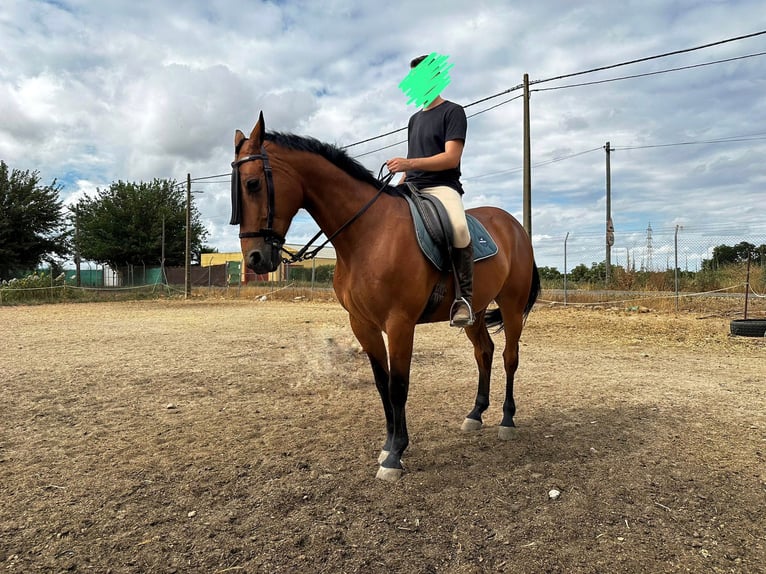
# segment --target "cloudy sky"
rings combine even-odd
[[[532,188],[532,230],[539,263],[562,268],[563,241],[568,232],[571,252],[587,263],[603,259],[605,215],[605,142],[611,141],[612,213],[616,231],[614,254],[642,247],[650,222],[657,238],[671,236],[677,224],[698,244],[716,245],[721,236],[766,243],[766,35],[558,80],[553,78],[766,31],[766,11],[761,0],[628,0],[621,2],[547,0],[525,3],[496,0],[285,1],[227,0],[3,0],[0,10],[0,158],[13,168],[39,170],[44,183],[57,178],[67,203],[116,181],[199,178],[229,172],[235,128],[249,133],[262,109],[269,129],[300,133],[343,146],[405,126],[415,109],[397,87],[413,56],[433,52],[450,56],[452,82],[441,95],[464,105],[517,87],[527,72],[531,80]],[[469,115],[517,97],[470,119],[462,167],[466,206],[496,205],[522,218],[522,101],[519,89],[467,108]],[[226,178],[194,184],[195,200],[210,234],[207,243],[223,251],[238,251],[237,229],[228,225],[230,208]],[[400,133],[348,149],[374,173],[389,157],[406,155],[405,143],[377,151],[407,138]],[[307,214],[300,213],[287,239],[292,243],[304,241],[318,229]]]

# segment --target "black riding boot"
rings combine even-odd
[[[464,248],[453,248],[452,253],[453,264],[456,271],[457,286],[456,293],[456,299],[451,308],[450,314],[451,318],[450,325],[456,327],[464,327],[473,325],[474,319],[474,314],[471,306],[472,302],[473,270],[473,254],[472,243]]]

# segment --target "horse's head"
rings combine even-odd
[[[286,164],[278,159],[271,145],[265,141],[265,124],[262,113],[248,138],[238,129],[235,133],[235,158],[232,164],[232,215],[230,223],[240,225],[239,237],[246,265],[258,274],[266,273],[276,270],[281,261],[281,252],[290,223],[301,205],[301,190]],[[267,147],[271,148],[272,153],[268,154]],[[279,200],[275,197],[279,188]]]

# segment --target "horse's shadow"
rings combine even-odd
[[[485,420],[485,426],[479,431],[463,433],[456,424],[454,432],[429,433],[429,438],[422,437],[410,448],[405,456],[412,464],[412,470],[439,473],[454,465],[471,468],[475,467],[485,474],[489,472],[505,473],[512,468],[526,468],[533,473],[547,467],[570,463],[589,464],[595,460],[606,457],[624,460],[633,455],[650,448],[660,429],[666,426],[669,433],[678,428],[675,416],[653,406],[620,405],[615,407],[599,406],[568,410],[550,407],[517,417],[517,437],[509,441],[500,440],[497,435],[498,426]],[[465,476],[466,483],[470,483],[473,474],[468,472]],[[461,473],[449,472],[451,481]]]

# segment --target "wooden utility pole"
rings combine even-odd
[[[569,235],[569,232],[567,232],[565,237],[564,246],[564,305],[566,306],[568,302],[567,287],[567,243]]]
[[[166,286],[167,284],[167,277],[165,269],[165,215],[164,208],[163,206],[162,225],[162,234],[161,259],[161,274],[162,280]]]
[[[678,256],[678,234],[679,230],[683,226],[677,225],[675,226],[674,243],[674,277],[675,289],[676,301],[675,306],[677,312],[679,308],[679,279]],[[748,268],[749,266],[749,258],[748,260]]]
[[[187,191],[186,214],[186,229],[185,252],[185,299],[191,296],[191,271],[190,266],[191,230],[191,179],[190,174],[187,174]]]
[[[529,80],[528,74],[524,74],[523,81],[524,90],[523,121],[523,216],[523,225],[529,236],[532,237],[531,204],[531,139],[530,135]]]
[[[610,152],[614,150],[610,146],[610,142],[607,141],[604,147],[606,154],[606,236],[605,247],[606,251],[605,258],[605,281],[607,289],[610,285],[611,265],[611,248],[614,243],[614,228],[611,213],[611,181],[610,158]]]
[[[74,233],[74,252],[75,274],[75,283],[78,288],[82,286],[81,273],[80,241],[79,240],[79,211],[76,207],[74,210],[74,220],[75,224]]]

